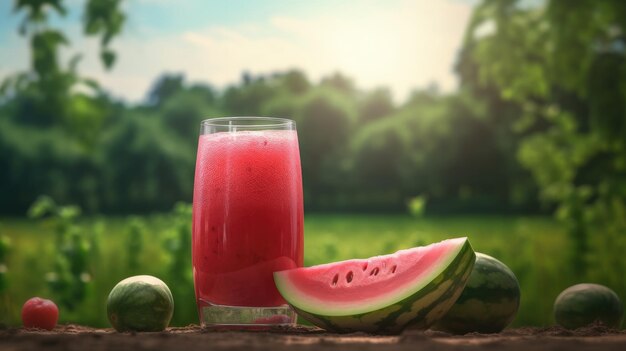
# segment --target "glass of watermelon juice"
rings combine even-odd
[[[218,325],[267,325],[295,323],[296,315],[276,289],[273,278],[273,272],[299,267],[303,265],[303,201],[299,150],[295,122],[287,119],[263,117],[225,117],[205,120],[201,124],[194,183],[192,237],[192,256],[195,293],[201,324],[205,326]]]

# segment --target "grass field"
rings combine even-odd
[[[522,304],[515,325],[548,325],[552,323],[552,303],[561,290],[574,283],[565,269],[567,240],[564,229],[548,218],[496,217],[464,217],[414,218],[406,216],[344,215],[310,215],[305,219],[305,266],[356,257],[365,257],[392,252],[399,249],[422,245],[452,237],[468,236],[476,251],[487,253],[504,261],[516,274],[522,286]],[[107,326],[105,307],[106,295],[119,280],[133,274],[151,274],[161,278],[172,288],[177,303],[173,325],[185,325],[197,322],[191,282],[191,268],[189,260],[188,236],[177,234],[176,218],[171,215],[160,215],[133,219],[123,218],[93,218],[80,220],[79,226],[89,246],[88,269],[90,276],[85,297],[74,310],[61,308],[61,321],[97,326]],[[49,223],[22,219],[0,219],[0,234],[8,235],[12,242],[8,260],[8,287],[2,295],[0,321],[10,325],[19,324],[19,312],[22,304],[27,298],[37,295],[54,297],[45,279],[58,258],[54,232]],[[129,221],[142,222],[140,239],[130,239]]]

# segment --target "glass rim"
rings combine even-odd
[[[255,116],[233,116],[231,117],[214,117],[205,119],[200,122],[202,127],[226,127],[231,126],[241,128],[251,127],[254,128],[272,127],[295,126],[295,121],[287,118]],[[245,122],[243,121],[254,122],[261,122],[260,124],[250,123],[235,123],[238,122]]]

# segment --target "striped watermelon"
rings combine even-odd
[[[585,283],[587,284],[578,284],[565,289],[557,298],[554,305],[554,315],[556,323],[568,329],[575,329],[596,322],[601,322],[607,326],[619,329],[621,325],[623,317],[624,309],[622,302],[617,294],[609,288],[602,285]]]
[[[304,268],[293,269],[274,273],[274,277],[277,288],[288,303],[303,317],[319,327],[336,332],[351,332],[360,331],[376,333],[397,333],[410,325],[415,328],[426,329],[446,313],[460,295],[472,270],[475,260],[475,255],[467,238],[457,238],[426,246],[399,251],[393,254],[365,259],[356,259]]]
[[[174,305],[174,301],[169,287],[162,281],[155,277],[147,275],[140,275],[127,278],[121,281],[113,288],[108,297],[107,302],[107,313],[110,323],[118,332],[131,331],[140,331],[155,332],[164,330],[168,325],[173,315]]]
[[[463,334],[471,332],[488,333],[495,333],[499,332],[509,325],[515,317],[520,303],[520,289],[519,284],[513,272],[502,262],[490,256],[480,253],[476,253],[476,262],[465,289],[454,305],[442,319],[435,324],[434,329],[441,330],[457,334]]]

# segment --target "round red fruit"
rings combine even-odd
[[[57,323],[59,314],[58,308],[53,301],[36,297],[34,297],[25,302],[22,309],[22,316],[23,326],[26,328],[36,328],[50,330],[54,329]]]

